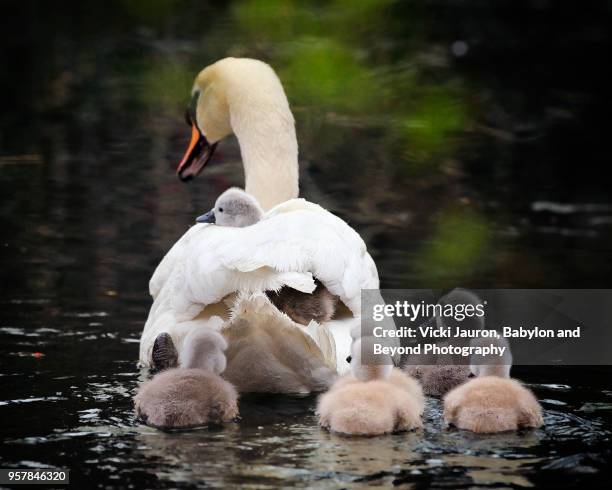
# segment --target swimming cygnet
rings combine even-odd
[[[408,356],[405,360],[406,364],[402,368],[404,372],[418,381],[426,395],[439,397],[444,395],[451,390],[468,380],[470,375],[470,369],[469,365],[461,364],[453,364],[454,359],[452,355],[442,356],[421,354]],[[447,342],[438,342],[437,346],[444,346]]]
[[[435,396],[443,396],[452,389],[468,380],[470,373],[470,367],[465,364],[455,364],[456,356],[417,355],[411,356],[404,360],[403,370],[408,374],[419,381],[426,395]],[[485,327],[484,317],[475,316],[463,318],[460,322],[451,317],[441,317],[437,316],[426,321],[422,326],[443,327],[450,328],[453,332],[457,330],[479,330]],[[460,288],[455,288],[438,300],[438,304],[444,307],[448,305],[471,305],[475,307],[482,303],[482,299],[472,291]],[[449,344],[449,342],[436,342],[438,346],[442,347]],[[453,339],[452,343],[457,343],[457,339]]]
[[[282,288],[277,292],[267,290],[266,294],[275,307],[286,314],[295,322],[306,326],[313,320],[319,323],[329,321],[334,315],[337,303],[337,297],[331,294],[325,286],[315,279],[316,287],[312,293],[305,293],[286,286]],[[263,217],[263,211],[255,198],[238,188],[230,188],[219,196],[212,210],[196,219],[200,223],[214,223],[221,226],[244,227],[257,223]]]
[[[477,377],[455,388],[444,397],[444,420],[450,425],[477,433],[491,433],[517,430],[521,428],[539,428],[543,423],[541,407],[532,392],[523,386],[519,381],[509,378],[512,359],[506,352],[503,357],[493,361],[490,357],[485,360],[472,357],[470,366],[473,372]],[[486,340],[487,343],[497,343],[501,346],[508,346],[507,341],[503,338],[496,341]],[[483,338],[477,342],[484,342]]]
[[[375,364],[367,359],[362,359],[362,341],[366,344],[364,352],[373,352],[369,347],[374,340],[370,338],[357,340],[353,343],[351,357],[351,373],[343,376],[334,383],[328,392],[319,397],[317,411],[320,426],[332,432],[347,435],[361,435],[370,436],[416,429],[422,427],[421,417],[424,406],[424,400],[421,388],[417,382],[392,365],[390,356],[386,365]],[[381,363],[380,358],[376,362]]]
[[[416,379],[421,385],[423,390],[426,395],[438,397],[444,395],[451,390],[465,382],[469,378],[470,372],[469,366],[447,364],[437,365],[407,365],[403,367],[404,372],[408,375]]]
[[[238,415],[237,393],[234,387],[218,375],[227,367],[224,351],[227,347],[225,339],[217,332],[207,329],[194,329],[185,338],[179,361],[181,367],[166,370],[158,374],[150,381],[142,385],[134,400],[136,413],[148,425],[163,428],[182,428],[229,422]]]

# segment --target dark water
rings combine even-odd
[[[348,9],[349,2],[282,4],[264,0],[243,2],[119,1],[94,3],[2,1],[0,56],[0,218],[0,295],[1,467],[69,467],[77,487],[299,486],[345,487],[402,485],[452,487],[602,486],[609,477],[612,389],[609,368],[516,368],[514,374],[531,385],[545,409],[546,427],[531,433],[485,437],[441,430],[439,401],[429,400],[423,432],[372,439],[344,439],[320,431],[314,421],[314,398],[246,397],[241,402],[242,421],[219,430],[165,434],[136,423],[130,400],[143,376],[136,368],[139,336],[150,305],[146,283],[162,255],[224,188],[244,182],[236,141],[222,142],[214,161],[200,178],[187,186],[177,181],[173,170],[189,135],[181,119],[194,73],[203,66],[226,55],[259,57],[275,65],[285,85],[298,123],[304,196],[338,213],[355,226],[368,243],[385,287],[611,287],[612,202],[605,171],[610,161],[609,139],[610,85],[604,69],[610,50],[610,1],[582,5],[557,2],[366,2]]]

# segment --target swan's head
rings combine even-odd
[[[196,219],[197,223],[215,223],[221,226],[240,227],[244,227],[249,226],[259,221],[263,215],[263,211],[255,198],[251,196],[241,189],[237,188],[230,188],[219,196],[212,210]]]
[[[250,128],[261,127],[261,139],[273,140],[277,134],[267,134],[266,126],[260,122],[273,115],[293,120],[283,88],[276,74],[270,66],[260,61],[246,58],[225,58],[205,68],[197,75],[192,89],[191,100],[186,113],[186,119],[191,129],[191,141],[177,169],[178,176],[184,181],[190,180],[199,174],[212,156],[219,141],[234,132],[238,133],[241,124]]]
[[[500,356],[496,354],[486,355],[472,355],[470,359],[470,367],[471,373],[475,376],[496,376],[504,378],[509,378],[512,365],[513,359],[509,343],[504,337],[492,338],[479,337],[475,338],[470,341],[470,346],[487,347],[492,345],[501,348],[505,348],[504,353]]]

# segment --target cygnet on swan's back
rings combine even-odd
[[[328,322],[334,315],[338,299],[333,295],[329,291],[320,281],[316,280],[316,289],[311,293],[305,293],[286,286],[277,292],[269,291],[266,294],[275,307],[287,314],[294,322],[304,325],[308,325],[313,320],[319,323]],[[238,188],[230,188],[219,196],[212,210],[196,219],[200,223],[213,223],[220,226],[239,227],[251,226],[261,220],[263,213],[262,209],[255,198]]]

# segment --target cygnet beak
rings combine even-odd
[[[214,210],[212,210],[196,218],[196,222],[199,223],[215,223],[216,221]]]

